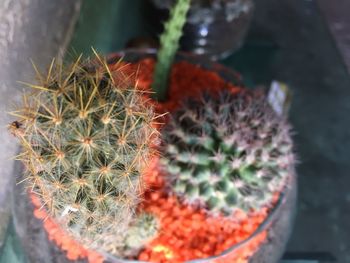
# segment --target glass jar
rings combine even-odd
[[[242,46],[250,24],[252,19],[254,8],[254,4],[253,0],[192,0],[191,7],[183,31],[183,35],[180,42],[181,50],[196,53],[194,54],[205,55],[215,60],[224,58],[236,51]],[[152,31],[158,35],[163,31],[162,25],[168,17],[170,7],[174,4],[174,0],[147,0],[148,19]]]
[[[186,262],[189,263],[231,263],[238,262],[237,259],[244,257],[248,247],[259,245],[252,256],[251,254],[246,262],[253,263],[277,263],[281,258],[290,235],[296,208],[297,183],[297,178],[295,173],[290,176],[291,180],[285,188],[275,206],[270,212],[268,216],[251,236],[224,251],[219,255],[204,259],[195,259]],[[47,235],[42,225],[42,221],[34,217],[33,212],[33,207],[27,195],[24,191],[22,184],[15,186],[14,195],[14,223],[16,232],[20,239],[26,255],[30,262],[41,262],[60,263],[71,262],[65,257],[65,252],[59,249],[55,244],[48,240]],[[242,85],[242,80],[239,74],[231,69],[214,62],[209,61],[203,57],[184,53],[179,53],[177,56],[177,61],[185,61],[216,73],[222,78],[237,85]],[[117,61],[122,57],[124,61],[135,63],[144,58],[155,58],[156,50],[129,50],[108,56],[108,62],[113,63]],[[105,258],[105,263],[150,263],[144,261],[120,259],[108,254],[102,253]],[[86,260],[78,260],[77,262],[86,262]],[[21,181],[21,175],[16,181]],[[261,243],[262,237],[264,241]]]

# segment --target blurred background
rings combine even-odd
[[[299,196],[297,216],[285,257],[290,260],[297,259],[301,262],[350,262],[350,63],[350,2],[346,0],[283,0],[255,0],[253,13],[248,12],[244,21],[237,21],[237,25],[230,25],[235,31],[230,34],[242,37],[233,41],[230,37],[210,35],[215,28],[202,28],[194,22],[192,27],[188,25],[187,30],[202,37],[200,47],[193,44],[196,40],[190,38],[182,39],[182,49],[206,54],[241,73],[245,84],[251,87],[260,85],[269,86],[272,80],[278,80],[287,83],[293,95],[290,117],[295,133],[296,151],[298,155]],[[77,54],[89,55],[92,47],[105,54],[131,47],[157,47],[157,36],[162,15],[156,7],[162,7],[162,1],[130,0],[85,0],[81,1],[63,0],[48,1],[42,0],[2,0],[0,4],[0,79],[1,135],[2,149],[0,155],[0,263],[25,262],[25,256],[16,236],[11,218],[11,195],[15,187],[15,174],[21,172],[10,158],[15,155],[17,148],[13,140],[6,130],[6,125],[10,120],[6,113],[10,107],[9,100],[18,99],[22,87],[16,81],[34,77],[29,58],[42,68],[46,68],[52,57],[57,56],[69,58]],[[211,41],[223,45],[222,50],[216,51],[205,44]],[[152,8],[145,2],[154,2],[156,6]]]

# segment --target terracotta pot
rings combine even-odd
[[[241,258],[246,251],[251,251],[252,246],[257,247],[245,262],[254,263],[277,263],[281,257],[290,234],[296,208],[297,180],[296,173],[290,175],[290,184],[285,187],[274,207],[256,230],[247,238],[230,247],[217,256],[203,259],[195,259],[186,262],[237,262],[236,259]],[[28,195],[24,194],[21,185],[17,185],[14,194],[14,220],[16,229],[30,262],[70,262],[66,257],[64,252],[57,248],[56,245],[49,241],[40,221],[33,216],[33,208],[28,199]],[[234,83],[237,85],[243,85],[240,76],[234,71],[216,63],[206,61],[204,58],[198,58],[197,56],[179,53],[177,57],[177,62],[184,61],[197,65],[201,68],[214,72],[228,83]],[[155,57],[155,50],[143,51],[134,51],[130,50],[110,56],[108,61],[112,64],[122,56],[126,62],[136,63],[143,59]],[[119,259],[107,254],[102,254],[105,258],[106,262],[114,263],[135,262],[147,262],[143,261]]]

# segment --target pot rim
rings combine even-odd
[[[239,249],[252,240],[265,230],[276,220],[278,213],[279,209],[282,207],[285,202],[287,194],[289,187],[285,186],[285,188],[280,194],[278,201],[270,211],[269,214],[260,225],[253,233],[252,235],[227,249],[217,255],[205,258],[199,259],[193,259],[184,262],[187,263],[201,263],[208,262],[208,260],[212,260],[227,256],[232,252]],[[126,263],[151,263],[148,261],[133,260],[127,259],[119,258],[105,252],[98,251],[102,255],[103,255],[106,260],[112,260],[112,262],[121,263],[125,262]]]
[[[200,55],[184,51],[178,51],[175,58],[177,60],[186,60],[186,61],[206,69],[213,71],[219,72],[220,77],[228,81],[228,80],[237,86],[244,87],[243,79],[240,73],[233,69],[225,66],[217,62],[211,60],[206,55]],[[137,61],[135,58],[137,57],[138,61],[141,58],[156,58],[158,50],[157,48],[129,48],[116,52],[110,53],[107,57],[107,62],[108,64],[116,62],[121,59],[123,61],[132,63]],[[208,69],[205,65],[211,65]],[[131,55],[134,58],[130,59]]]

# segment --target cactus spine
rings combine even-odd
[[[285,119],[276,115],[266,102],[265,97],[256,93],[247,93],[236,95],[224,91],[219,97],[205,95],[199,100],[189,100],[181,109],[174,113],[169,122],[163,131],[164,143],[163,149],[164,153],[163,161],[165,170],[170,174],[169,183],[176,194],[182,196],[187,202],[205,207],[212,213],[217,214],[231,215],[236,209],[247,211],[251,209],[257,209],[271,204],[274,193],[282,190],[294,166],[294,157],[292,151],[292,143],[289,133],[290,128]]]
[[[13,133],[18,137],[24,151],[17,157],[24,163],[26,170],[26,180],[30,188],[38,194],[48,212],[66,231],[83,244],[91,248],[113,253],[122,253],[112,244],[117,244],[130,227],[138,223],[135,212],[143,191],[142,170],[153,153],[152,148],[157,132],[152,124],[156,116],[151,106],[145,100],[142,92],[129,82],[130,76],[124,75],[122,70],[112,70],[103,59],[95,51],[95,57],[82,62],[80,56],[75,63],[69,66],[63,66],[53,61],[46,76],[38,75],[39,85],[26,84],[34,90],[24,96],[23,105],[11,113],[19,118],[11,125]],[[113,68],[118,68],[115,64]]]
[[[169,74],[177,51],[179,46],[179,41],[182,34],[182,29],[186,21],[186,16],[190,7],[190,0],[178,0],[174,6],[170,11],[170,17],[168,21],[164,24],[164,31],[160,38],[160,48],[157,54],[157,62],[154,75],[154,81],[152,87],[155,93],[156,100],[162,101],[166,99]]]

